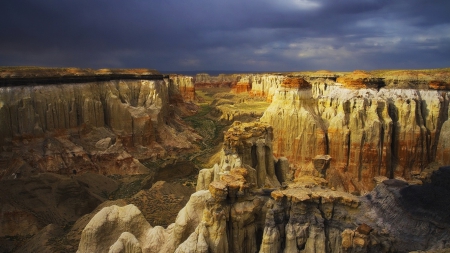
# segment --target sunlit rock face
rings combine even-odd
[[[189,76],[177,75],[170,75],[169,78],[169,91],[174,95],[170,96],[172,101],[181,102],[191,102],[195,100],[195,89],[194,84],[193,77]],[[179,97],[176,96],[178,95]]]
[[[330,165],[326,172],[326,177],[332,187],[349,192],[368,192],[376,185],[372,178],[379,176],[385,176],[389,178],[399,177],[409,180],[413,180],[420,175],[429,164],[436,161],[442,164],[448,164],[448,147],[447,128],[449,92],[424,89],[397,89],[389,87],[382,88],[381,79],[357,71],[348,77],[344,76],[336,79],[344,83],[336,83],[321,79],[308,78],[312,89],[302,89],[281,83],[279,88],[275,89],[273,101],[261,119],[273,127],[273,149],[276,157],[286,156],[293,166],[295,176],[310,175],[314,156],[329,155],[331,159]]]
[[[446,71],[376,71],[368,72],[359,70],[349,73],[333,73],[325,71],[284,75],[280,74],[242,74],[238,85],[234,87],[234,92],[243,92],[251,86],[249,94],[263,97],[272,103],[261,119],[273,128],[272,150],[277,158],[287,157],[291,164],[291,169],[287,174],[296,176],[317,174],[312,163],[316,156],[330,155],[330,161],[324,176],[329,180],[330,186],[349,192],[362,193],[369,191],[375,186],[374,177],[381,176],[392,178],[402,178],[412,181],[424,177],[424,170],[431,164],[436,162],[441,165],[449,164],[448,115],[449,95],[447,85],[450,81]]]
[[[278,162],[274,160],[272,145],[272,128],[268,125],[260,122],[248,123],[243,123],[236,121],[224,135],[224,141],[220,165],[216,164],[213,168],[201,170],[198,177],[197,190],[201,190],[208,189],[208,185],[212,182],[220,180],[221,176],[226,175],[233,169],[244,168],[248,171],[248,176],[253,180],[247,180],[253,187],[262,188],[270,188],[277,187],[281,184],[276,174],[284,174],[280,173],[283,162]]]
[[[171,150],[183,150],[192,149],[192,142],[200,137],[187,127],[175,113],[174,107],[170,105],[171,100],[180,102],[193,97],[192,83],[190,77],[177,77],[176,82],[157,76],[147,80],[132,79],[89,82],[63,83],[66,77],[62,77],[58,84],[26,85],[8,85],[8,80],[2,80],[5,86],[0,88],[0,145],[4,147],[1,152],[0,161],[5,165],[0,177],[9,176],[13,173],[23,175],[33,171],[49,171],[65,174],[92,171],[104,174],[145,173],[146,169],[137,159],[150,159],[164,156]]]
[[[364,71],[357,70],[352,73],[351,74],[342,76],[337,78],[336,82],[343,84],[344,87],[348,89],[355,89],[372,88],[377,89],[385,85],[384,80],[384,78],[374,76]]]
[[[261,74],[262,75],[256,74],[258,75],[253,75],[250,77],[252,88],[253,89],[249,93],[254,96],[264,97],[269,101],[271,101],[274,93],[276,89],[280,87],[282,82],[285,78],[286,77],[281,75]]]
[[[240,94],[241,93],[248,93],[252,88],[251,79],[250,81],[248,76],[243,76],[245,77],[240,78],[240,80],[234,84],[232,85],[231,90],[232,93]]]

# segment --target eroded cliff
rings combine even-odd
[[[331,162],[325,173],[332,187],[349,192],[368,192],[375,186],[374,177],[383,176],[390,178],[399,177],[409,180],[419,179],[430,164],[437,162],[444,166],[450,162],[445,154],[448,150],[446,138],[448,116],[449,92],[443,90],[396,88],[390,84],[383,83],[379,77],[370,76],[366,73],[358,72],[338,78],[341,83],[318,79],[309,79],[313,89],[304,89],[286,86],[281,83],[274,93],[273,101],[261,119],[274,128],[274,152],[277,157],[286,156],[293,166],[296,176],[308,175],[314,158],[318,156],[327,155],[331,156]],[[305,81],[309,78],[297,77]]]
[[[28,76],[22,73],[13,80],[10,74],[6,76],[0,89],[0,144],[3,148],[0,157],[2,165],[1,177],[25,176],[33,173],[49,171],[64,174],[73,174],[86,171],[92,171],[104,174],[125,174],[144,173],[148,170],[137,159],[154,159],[177,153],[183,150],[191,150],[195,146],[191,143],[201,138],[193,130],[184,123],[177,114],[181,111],[190,113],[196,106],[184,110],[176,109],[184,106],[184,100],[193,99],[193,87],[189,79],[173,77],[169,79],[152,72],[146,76],[139,72],[130,77],[120,75],[116,76],[104,71],[88,75],[70,74],[78,78],[76,83],[66,83],[72,80],[65,75],[60,76]],[[59,83],[33,85],[35,79],[56,78]],[[101,81],[85,82],[96,78]]]

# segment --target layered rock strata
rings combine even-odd
[[[235,86],[235,92],[242,92],[250,86],[249,94],[262,97],[273,102],[261,119],[273,127],[273,150],[276,157],[287,157],[296,176],[307,175],[316,175],[312,160],[317,156],[329,155],[330,159],[325,175],[332,186],[344,191],[358,193],[370,191],[375,186],[374,177],[383,176],[390,178],[403,178],[411,182],[424,177],[428,167],[436,162],[441,165],[450,164],[447,128],[449,101],[447,88],[450,78],[447,69],[436,70],[356,71],[349,73],[334,73],[327,71],[291,73],[287,74],[241,74],[239,83],[246,85]]]
[[[5,165],[0,177],[15,175],[24,175],[32,171],[49,171],[66,174],[87,171],[93,171],[106,174],[143,173],[147,169],[136,159],[147,159],[161,157],[176,150],[192,149],[192,142],[200,138],[176,115],[176,110],[170,104],[171,100],[192,96],[192,91],[188,92],[181,82],[172,82],[157,75],[154,80],[138,79],[139,75],[129,79],[117,79],[105,81],[82,83],[64,83],[65,75],[58,80],[63,83],[44,85],[10,86],[0,88],[0,145],[3,146],[0,158],[0,163]],[[180,86],[185,88],[180,92]]]
[[[356,72],[348,77],[337,78],[344,83],[334,83],[324,80],[310,80],[312,89],[300,89],[280,84],[280,88],[275,90],[272,103],[260,120],[272,126],[274,135],[273,144],[276,157],[286,156],[296,171],[296,176],[310,174],[314,156],[329,155],[332,159],[325,175],[332,187],[349,192],[368,192],[376,185],[372,178],[379,176],[385,176],[390,178],[399,177],[414,181],[431,163],[448,164],[448,142],[446,138],[448,116],[449,92],[424,89],[395,89],[388,87],[380,88],[380,78],[372,78],[366,73]],[[359,86],[368,88],[354,89]]]
[[[170,82],[169,87],[169,89],[173,89],[171,99],[172,101],[181,102],[191,102],[195,101],[195,89],[193,79],[193,77],[180,75],[170,75],[169,78]],[[177,96],[178,94],[180,97],[179,99]]]

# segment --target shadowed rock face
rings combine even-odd
[[[38,231],[48,224],[53,224],[61,227],[65,225],[69,222],[74,222],[83,215],[89,213],[96,207],[105,200],[108,194],[117,189],[117,183],[106,177],[95,174],[88,174],[78,175],[71,178],[51,173],[43,173],[25,180],[21,179],[2,181],[0,188],[1,192],[0,197],[0,203],[1,207],[0,214],[2,218],[0,222],[0,237],[9,236],[28,236],[36,234]]]

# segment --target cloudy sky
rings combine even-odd
[[[450,0],[444,0],[134,0],[5,0],[0,2],[0,66],[21,65],[96,68],[153,68],[163,71],[219,70],[274,71],[316,70],[322,69],[337,70],[403,68],[431,68],[450,67]]]

